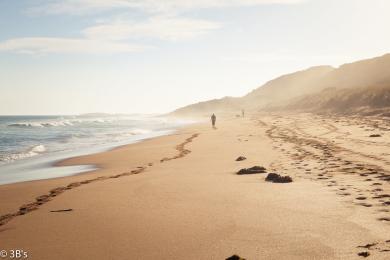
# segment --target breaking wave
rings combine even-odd
[[[27,128],[40,127],[54,127],[69,126],[73,126],[77,124],[87,123],[96,124],[110,123],[114,121],[113,119],[112,119],[93,118],[95,119],[80,119],[64,120],[44,121],[37,121],[21,122],[13,123],[6,125],[9,127]]]
[[[26,151],[18,153],[15,153],[0,155],[0,161],[7,162],[13,161],[26,158],[32,157],[43,153],[46,151],[46,147],[45,146],[40,144],[32,147]]]
[[[61,121],[43,122],[25,122],[9,124],[8,126],[11,127],[30,128],[31,127],[47,127],[66,126],[72,126],[73,124],[72,122],[68,120],[63,120],[65,121]]]

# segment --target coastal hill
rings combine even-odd
[[[382,114],[386,115],[390,109],[390,53],[382,56],[370,59],[345,64],[337,68],[329,66],[317,66],[304,70],[281,76],[268,82],[242,97],[228,97],[201,102],[177,109],[171,114],[179,116],[197,116],[208,115],[211,113],[231,112],[238,113],[242,108],[249,111],[296,110],[310,112],[354,113],[356,112],[370,114]]]

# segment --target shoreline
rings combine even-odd
[[[22,171],[29,169],[30,173],[25,173],[25,179],[15,179],[11,181],[0,181],[0,186],[3,185],[42,180],[52,179],[83,174],[93,171],[99,170],[99,167],[93,164],[71,165],[62,165],[63,162],[68,160],[68,159],[96,154],[106,152],[147,140],[171,134],[186,126],[180,126],[175,129],[158,131],[154,133],[145,134],[134,140],[122,141],[118,143],[113,143],[101,145],[97,145],[96,147],[83,148],[78,150],[62,152],[57,152],[39,155],[38,157],[32,157],[19,160],[6,164],[0,166],[8,175],[17,174]],[[36,174],[40,174],[43,172],[48,172],[42,176],[32,177]]]
[[[8,183],[0,185],[0,194],[3,189],[7,190],[8,187],[15,187],[18,189],[31,186],[40,186],[40,184],[61,183],[65,183],[70,182],[74,179],[82,179],[82,181],[88,181],[88,177],[92,178],[101,173],[99,172],[111,171],[111,168],[99,163],[99,161],[93,161],[90,163],[77,163],[77,161],[82,160],[86,158],[93,157],[97,155],[104,155],[111,152],[121,151],[121,150],[134,147],[136,145],[141,145],[145,142],[159,142],[161,138],[185,134],[186,130],[191,129],[192,126],[199,124],[200,123],[193,124],[182,126],[174,130],[170,130],[169,133],[162,135],[140,139],[127,144],[124,144],[110,148],[108,150],[75,156],[68,157],[63,159],[56,160],[53,164],[50,164],[50,167],[54,169],[62,167],[76,167],[91,166],[95,168],[90,171],[82,172],[78,172],[74,174],[43,179],[38,179],[22,181],[20,182]],[[4,215],[3,208],[0,208],[0,217]],[[31,201],[35,200],[32,197],[30,200]],[[23,204],[28,204],[28,200]],[[0,230],[2,225],[0,220]],[[45,190],[38,188],[43,192]]]
[[[20,206],[40,197],[39,203],[23,207],[24,214],[13,218],[0,227],[0,236],[5,248],[17,247],[29,251],[33,259],[108,259],[113,257],[124,259],[129,256],[142,259],[224,259],[234,254],[250,259],[268,258],[273,259],[356,259],[360,252],[367,251],[376,259],[386,259],[389,255],[384,250],[390,249],[388,241],[389,226],[385,220],[378,222],[379,217],[386,218],[388,206],[373,203],[376,199],[369,198],[367,189],[374,183],[361,180],[361,175],[339,174],[345,162],[350,162],[348,167],[357,171],[360,167],[375,168],[370,161],[354,168],[355,161],[367,160],[355,153],[347,152],[354,147],[349,139],[343,139],[343,131],[352,131],[350,138],[362,138],[352,124],[354,119],[344,119],[352,125],[347,128],[331,119],[315,116],[310,120],[303,121],[298,115],[293,118],[287,117],[257,116],[250,119],[225,119],[218,122],[216,131],[203,123],[187,126],[175,133],[116,148],[106,152],[66,159],[62,165],[74,165],[96,163],[101,169],[79,175],[47,180],[13,184],[0,186],[0,196],[2,204],[0,216],[20,210]],[[268,172],[277,172],[292,176],[294,181],[286,184],[269,183],[264,181],[266,174],[239,176],[235,174],[240,168],[260,165],[266,167]],[[375,195],[390,192],[389,185],[379,174],[375,181],[379,183],[382,190]],[[328,169],[335,169],[335,174],[323,173],[321,163],[316,158],[326,159]],[[388,139],[373,140],[369,145],[379,145]],[[365,196],[365,200],[351,200],[349,196]],[[65,213],[50,213],[54,210],[73,209]],[[241,162],[234,161],[241,154],[248,158]],[[376,243],[373,247],[363,248],[369,243]],[[382,171],[378,160],[377,172]],[[106,236],[104,241],[95,237]],[[338,142],[328,143],[327,138]],[[76,231],[78,240],[73,240]],[[359,205],[363,202],[371,207]],[[81,252],[77,248],[89,249]],[[335,126],[332,131],[328,124]],[[347,192],[351,195],[341,195]]]

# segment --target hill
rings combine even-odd
[[[338,68],[334,68],[330,66],[318,66],[309,68],[304,70],[281,76],[270,81],[242,97],[228,97],[197,103],[175,110],[172,114],[181,116],[200,115],[207,115],[211,113],[228,113],[237,112],[243,108],[250,111],[269,110],[295,110],[315,112],[346,112],[351,113],[355,112],[368,111],[385,110],[390,107],[390,53],[380,57],[364,60],[342,65]]]

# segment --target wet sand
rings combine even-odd
[[[360,259],[359,253],[368,253],[371,259],[390,259],[390,247],[390,125],[386,120],[348,117],[325,117],[302,114],[298,115],[258,115],[246,118],[218,120],[217,129],[201,124],[182,129],[178,133],[118,148],[108,152],[69,159],[61,165],[95,164],[102,169],[93,172],[70,177],[0,186],[0,233],[1,249],[24,249],[31,259],[224,259],[235,254],[247,259]],[[293,177],[293,183],[269,183],[264,179],[270,171]],[[238,170],[256,165],[265,166],[267,173],[236,175]],[[245,156],[247,160],[235,161],[238,156]],[[380,137],[368,137],[374,134]]]

